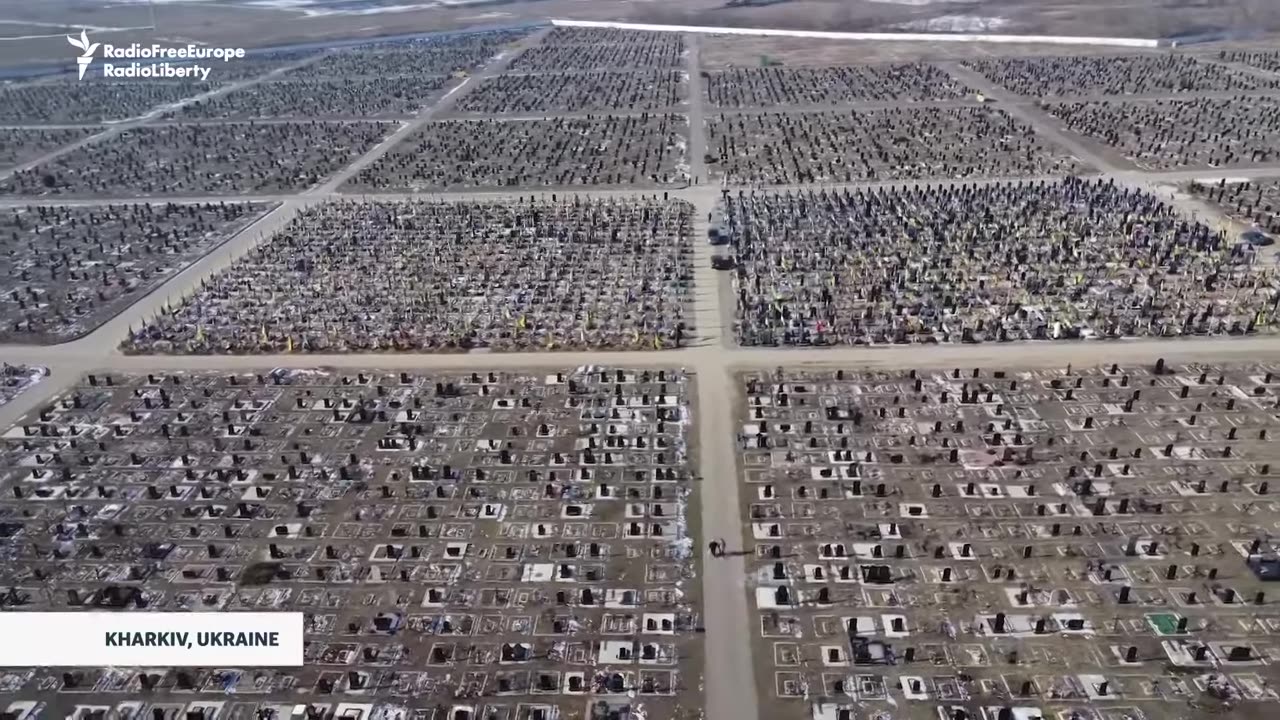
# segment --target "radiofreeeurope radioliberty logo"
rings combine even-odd
[[[82,30],[79,40],[71,35],[67,37],[68,42],[73,46],[79,48],[83,53],[77,58],[79,79],[83,81],[86,71],[93,60],[95,50],[99,47],[98,43],[90,43],[87,35],[87,31]]]
[[[191,44],[171,48],[160,44],[142,45],[136,42],[126,46],[91,43],[86,31],[82,30],[79,37],[67,36],[68,43],[82,52],[77,58],[79,79],[83,80],[95,59],[95,51],[102,46],[102,76],[108,78],[176,79],[185,78],[208,80],[213,68],[200,61],[215,61],[228,62],[245,57],[245,50],[241,48],[208,47]],[[110,62],[114,60],[127,62]]]

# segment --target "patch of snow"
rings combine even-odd
[[[187,4],[203,2],[218,2],[221,0],[154,0],[154,4]],[[124,4],[147,5],[152,3],[152,0],[114,0],[116,4]]]
[[[243,4],[250,6],[275,9],[291,9],[305,7],[316,4],[314,0],[252,0]]]
[[[248,0],[244,6],[268,9],[299,11],[307,17],[350,16],[367,16],[470,5],[490,0],[431,0],[427,2],[421,2],[392,5],[372,5],[365,7],[324,7],[325,3],[320,0]],[[510,13],[487,13],[479,17],[505,17]]]
[[[1009,24],[1007,19],[1000,17],[965,15],[944,15],[924,20],[918,20],[900,24],[895,27],[906,30],[932,32],[958,32],[962,33],[983,32],[997,30]]]
[[[354,9],[321,9],[301,8],[302,12],[308,17],[349,16],[366,16],[407,12],[428,9],[433,9],[439,7],[440,3],[424,3],[420,4],[385,6]]]
[[[507,17],[511,17],[512,13],[504,12],[494,11],[473,15],[465,16],[459,19],[466,20],[480,20],[497,19]]]
[[[143,30],[151,30],[151,26],[129,26],[131,27],[87,25],[72,23],[63,23],[33,22],[10,20],[0,20],[0,25],[7,24],[47,28],[58,31],[47,35],[9,36],[0,39],[11,40],[29,38],[36,38],[64,36],[73,29],[81,29],[92,32],[119,32]]]

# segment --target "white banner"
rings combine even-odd
[[[304,615],[298,612],[0,612],[0,667],[210,666],[215,667],[294,667],[303,665]]]

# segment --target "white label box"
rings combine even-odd
[[[8,612],[0,614],[0,667],[213,666],[248,667],[300,667],[304,662],[304,614],[299,612]]]

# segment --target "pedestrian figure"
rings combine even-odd
[[[719,542],[714,540],[710,542],[710,552],[713,557],[722,557],[722,547]]]

